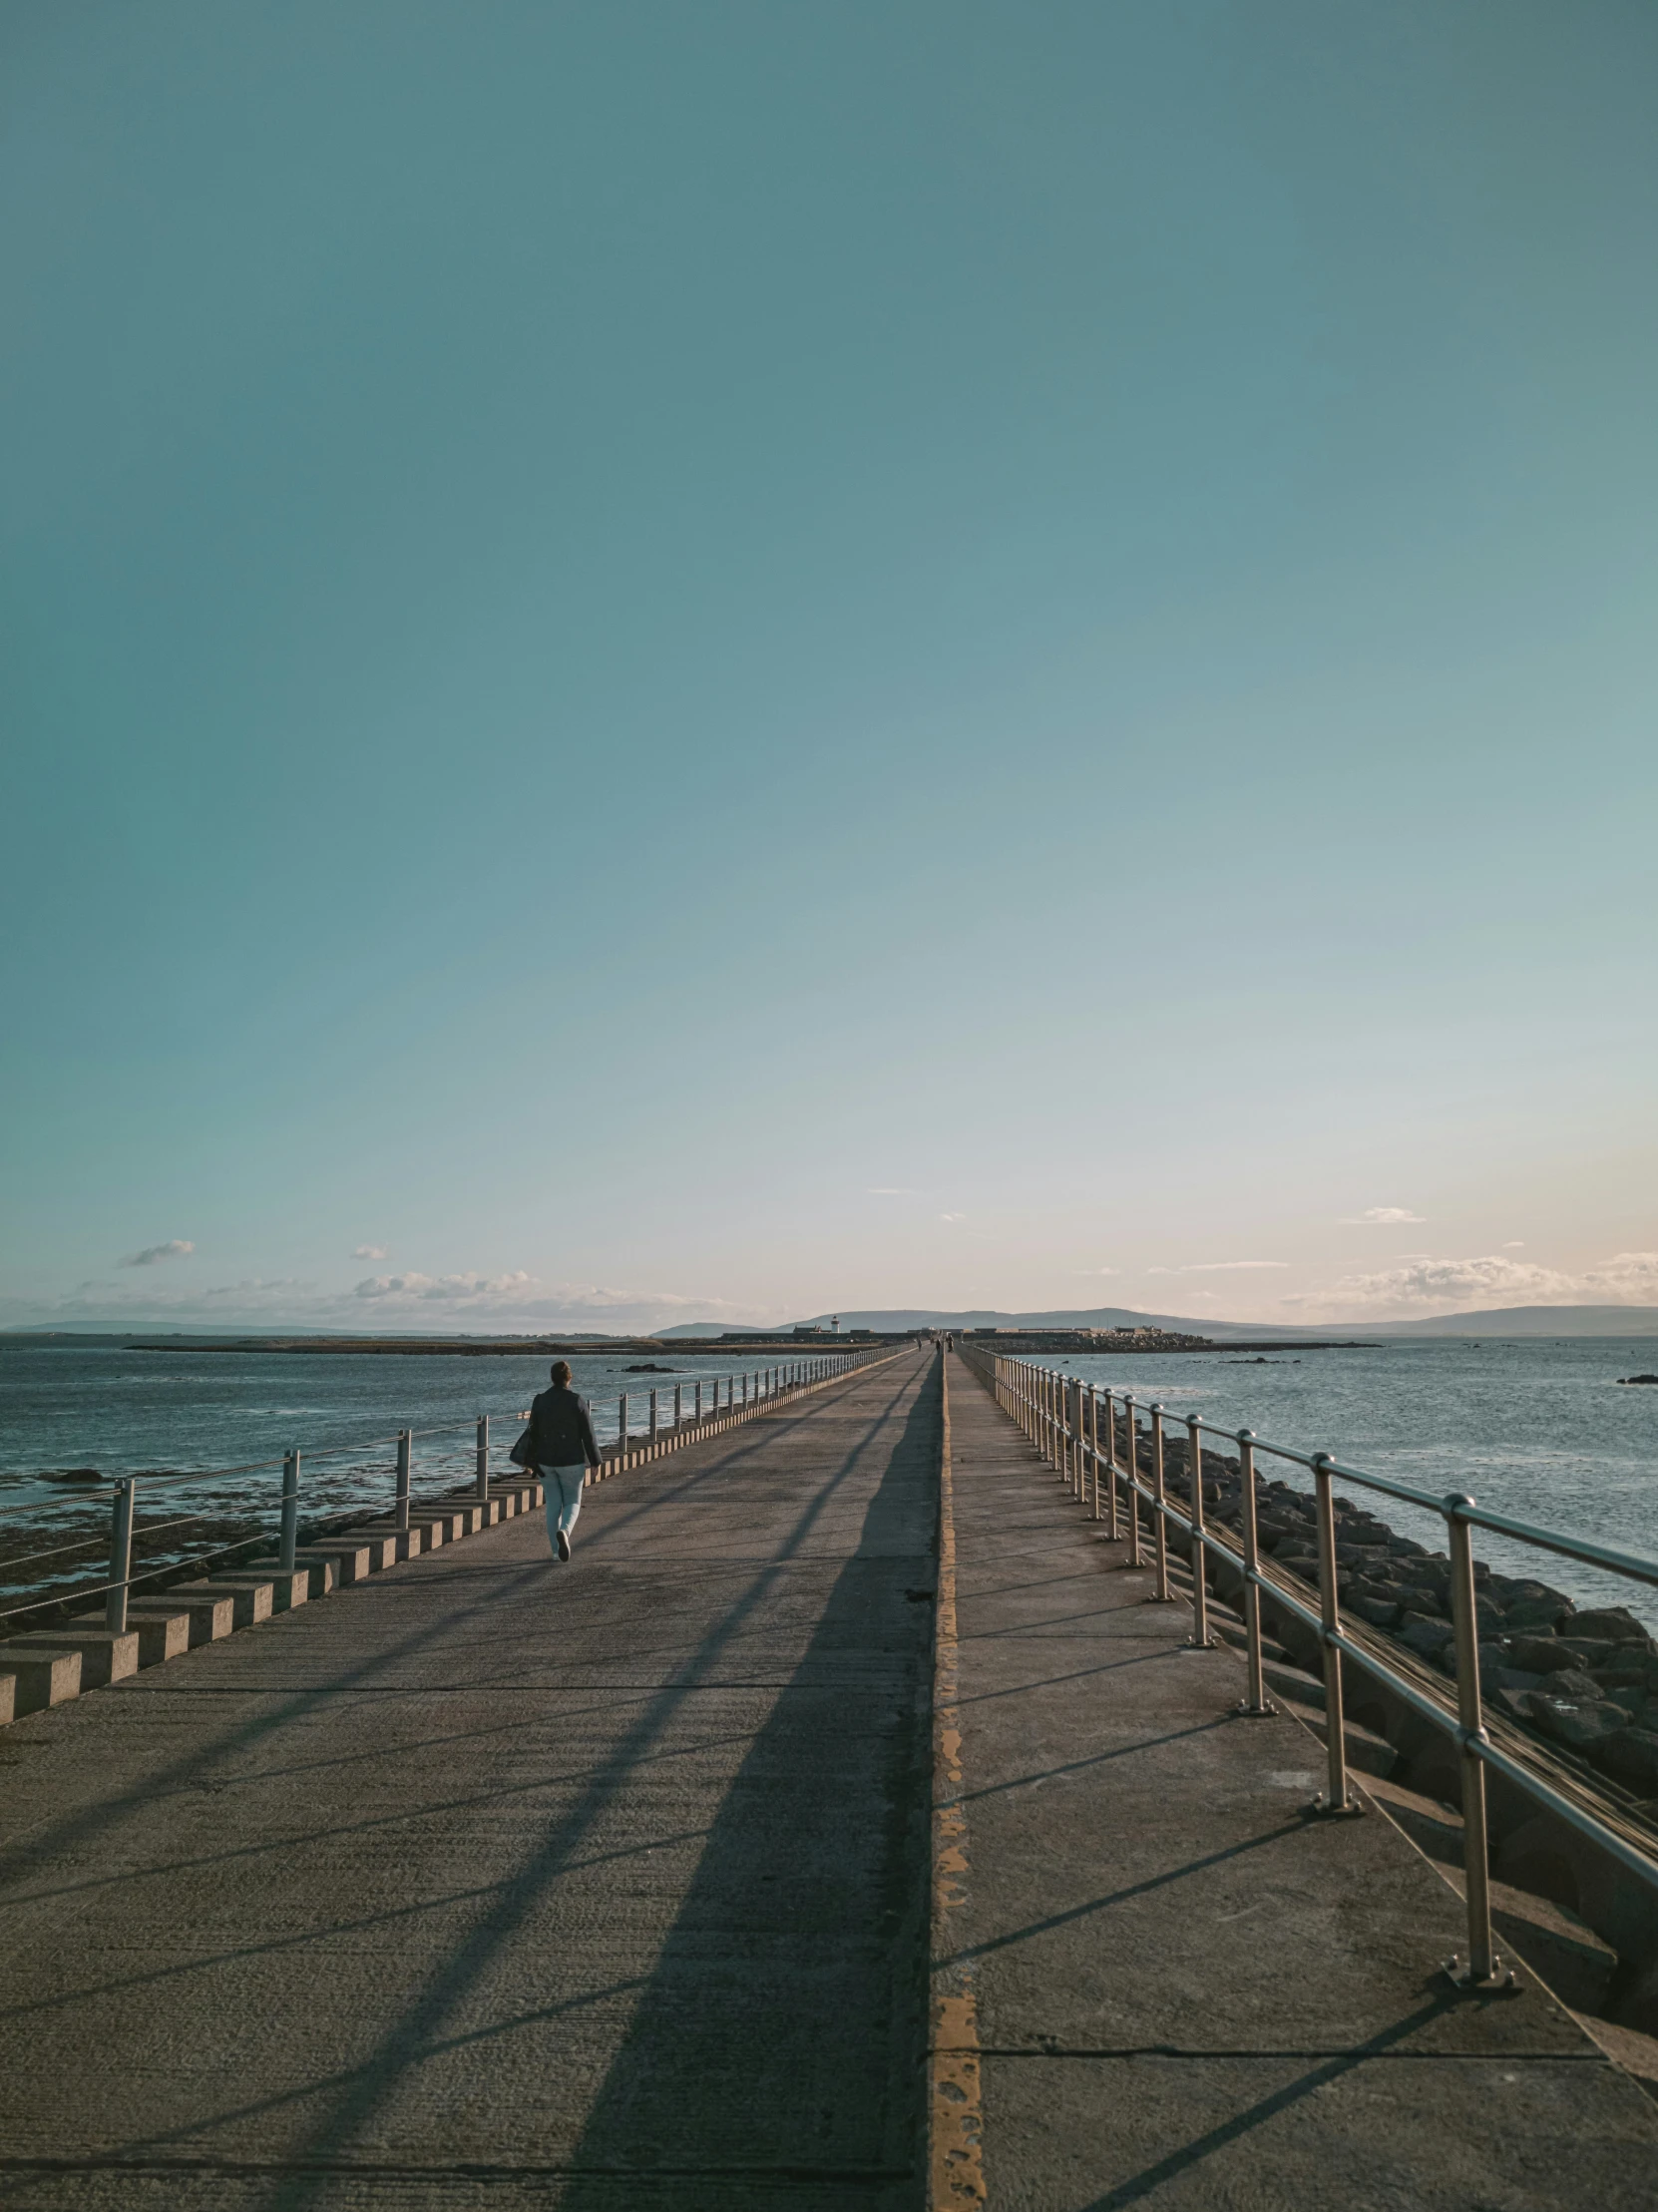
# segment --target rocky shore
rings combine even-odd
[[[1541,1580],[1503,1574],[1474,1562],[1481,1684],[1488,1707],[1560,1750],[1574,1754],[1642,1801],[1646,1817],[1658,1819],[1658,1642],[1624,1606],[1578,1609],[1571,1598]],[[1448,1555],[1394,1532],[1366,1508],[1336,1496],[1338,1591],[1345,1610],[1451,1678],[1455,1675]],[[1280,1480],[1262,1480],[1257,1468],[1257,1528],[1260,1550],[1316,1591],[1319,1577],[1314,1497]],[[1202,1455],[1206,1519],[1236,1532],[1242,1519],[1239,1462],[1206,1452]],[[1172,1498],[1189,1499],[1184,1442],[1171,1437],[1165,1445],[1165,1477]]]

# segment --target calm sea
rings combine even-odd
[[[1482,1503],[1555,1529],[1658,1557],[1658,1388],[1619,1387],[1619,1377],[1658,1370],[1658,1340],[1594,1340],[1390,1343],[1375,1349],[1271,1354],[1266,1365],[1243,1353],[1077,1358],[1071,1372],[1138,1397],[1305,1451],[1319,1450],[1435,1492],[1468,1491]],[[547,1378],[544,1357],[152,1352],[11,1345],[0,1350],[0,1514],[52,1526],[106,1518],[108,1489],[73,1490],[51,1479],[53,1471],[92,1468],[111,1474],[233,1467],[301,1447],[307,1512],[389,1498],[397,1429],[415,1428],[415,1489],[435,1491],[472,1472],[476,1413],[492,1413],[495,1454],[502,1467],[521,1411]],[[577,1386],[593,1401],[602,1442],[617,1433],[619,1393],[630,1392],[629,1427],[642,1426],[650,1387],[659,1389],[664,1420],[678,1381],[689,1411],[694,1383],[730,1371],[727,1357],[658,1355],[665,1374],[628,1374],[629,1357],[576,1356]],[[1494,1563],[1539,1573],[1583,1602],[1623,1601],[1658,1626],[1658,1594],[1485,1539],[1479,1548]],[[190,1491],[193,1504],[275,1491],[265,1474]],[[1384,1503],[1378,1510],[1398,1529],[1441,1547],[1438,1526],[1419,1525],[1407,1510]]]

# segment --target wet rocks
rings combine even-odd
[[[1482,1689],[1490,1710],[1535,1734],[1643,1799],[1658,1798],[1658,1643],[1627,1607],[1607,1606],[1577,1610],[1567,1594],[1532,1576],[1503,1574],[1475,1561],[1475,1607]],[[1338,1591],[1344,1610],[1355,1620],[1388,1635],[1446,1676],[1456,1670],[1448,1556],[1393,1531],[1366,1510],[1339,1496],[1335,1501]],[[1256,1521],[1262,1552],[1316,1590],[1320,1574],[1316,1505],[1307,1494],[1275,1481],[1258,1483]],[[1238,1462],[1204,1455],[1205,1512],[1218,1525],[1238,1528],[1241,1518]],[[1186,1492],[1183,1449],[1171,1438],[1166,1463],[1171,1494]]]

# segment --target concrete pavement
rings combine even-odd
[[[908,1352],[798,1405],[600,1487],[585,1505],[573,1566],[552,1564],[540,1516],[513,1522],[5,1731],[0,1749],[0,2202],[11,2212],[231,2208],[622,2207],[911,2207],[919,2201],[926,1960],[928,1745],[939,1399],[933,1358]]]

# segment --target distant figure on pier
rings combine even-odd
[[[561,1359],[551,1366],[551,1387],[533,1400],[530,1425],[533,1461],[544,1486],[549,1539],[561,1560],[568,1561],[572,1554],[571,1537],[579,1515],[587,1469],[599,1466],[601,1457],[595,1438],[588,1403],[572,1389],[572,1368]]]

